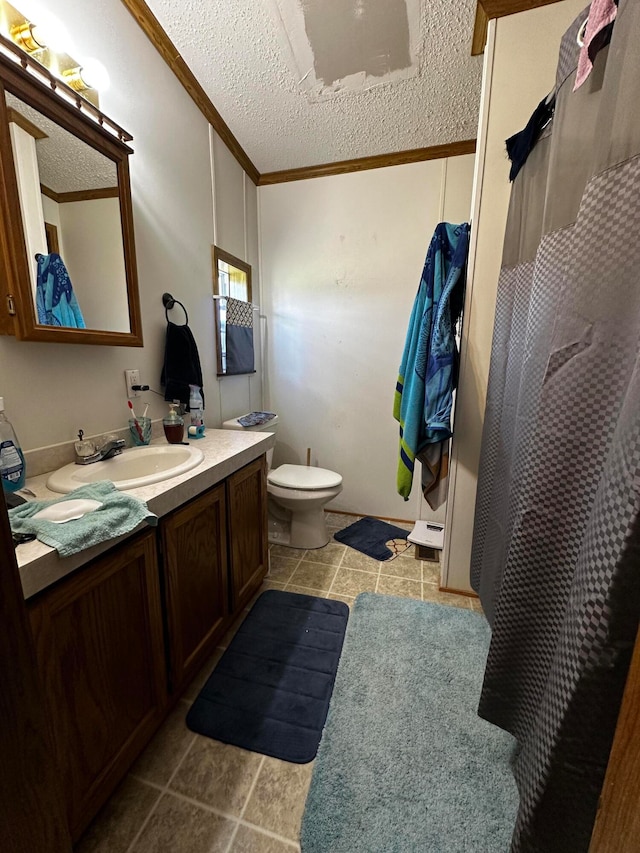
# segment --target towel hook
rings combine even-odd
[[[578,31],[576,38],[577,45],[582,49],[584,46],[587,26],[589,20],[588,16],[582,23]]]
[[[167,322],[171,322],[169,320],[168,311],[174,308],[175,305],[179,305],[182,309],[185,315],[185,324],[183,325],[188,325],[188,315],[186,309],[182,303],[174,298],[169,292],[165,292],[162,297],[162,301],[165,308],[165,315]]]

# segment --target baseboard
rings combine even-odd
[[[447,587],[439,586],[439,591],[449,593],[460,595],[472,598],[478,599],[478,596],[474,592],[452,588]]]
[[[364,513],[358,513],[340,510],[330,509],[324,509],[325,513],[357,517],[357,518],[366,517],[376,518],[383,521],[413,525],[416,521],[407,519],[384,517],[376,516]]]

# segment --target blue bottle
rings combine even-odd
[[[24,487],[26,476],[26,466],[23,453],[14,430],[4,413],[4,398],[0,397],[0,477],[2,481],[2,487],[5,492],[14,492]]]

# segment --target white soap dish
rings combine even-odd
[[[54,523],[63,523],[83,517],[87,513],[92,512],[103,505],[102,502],[90,499],[73,499],[56,503],[44,508],[32,516],[33,519],[38,519],[47,520]]]

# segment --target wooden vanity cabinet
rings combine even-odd
[[[260,586],[268,570],[266,458],[262,456],[233,474],[227,479],[228,521],[228,530],[230,553],[230,587],[231,609],[235,613],[245,606]]]
[[[122,543],[80,570],[27,602],[41,681],[47,696],[55,754],[60,773],[60,785],[66,804],[71,835],[75,841],[113,790],[162,720],[166,704],[166,688],[162,618],[154,531],[148,530]]]
[[[266,461],[264,455],[234,473],[224,481],[162,519],[160,527],[162,567],[169,649],[169,679],[171,692],[178,695],[195,676],[235,617],[258,589],[267,569]]]
[[[223,482],[162,519],[160,527],[164,586],[169,646],[169,679],[171,692],[180,692],[197,672],[219,637],[225,630],[229,611],[228,588],[225,486]]]
[[[266,461],[264,455],[160,520],[159,527],[133,536],[27,601],[41,685],[51,712],[50,724],[72,839],[76,841],[158,728],[173,701],[194,677],[235,617],[259,587],[267,569]]]

